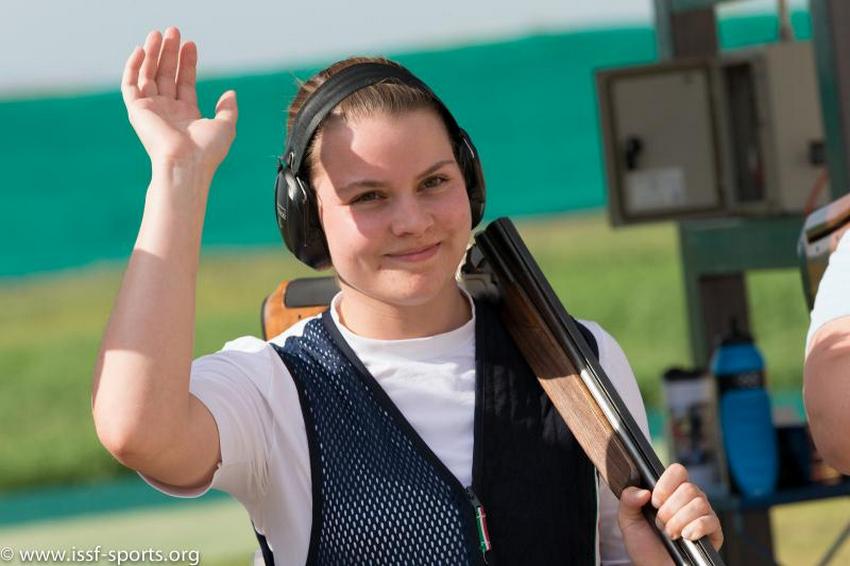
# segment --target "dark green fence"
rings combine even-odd
[[[528,37],[511,41],[395,56],[418,74],[438,92],[476,142],[482,157],[488,182],[487,216],[544,214],[604,206],[604,184],[593,76],[594,69],[652,61],[655,57],[654,34],[650,28],[604,29]],[[139,223],[149,173],[147,160],[128,123],[118,91],[92,95],[1,102],[0,169],[3,175],[0,184],[0,278],[81,265],[100,259],[122,257],[129,254]],[[203,110],[208,113],[221,90],[236,88],[241,106],[237,138],[213,185],[204,238],[206,245],[263,245],[279,241],[273,217],[272,194],[276,154],[282,150],[284,110],[295,91],[295,77],[305,79],[317,69],[310,68],[259,75],[229,77],[203,81],[199,87]],[[721,27],[721,41],[727,47],[772,40],[775,36],[776,20],[766,15],[726,20]],[[809,36],[808,14],[798,12],[793,20],[800,37]]]

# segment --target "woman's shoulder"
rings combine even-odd
[[[282,346],[290,338],[303,335],[304,327],[319,315],[301,320],[278,335],[267,339],[249,335],[241,336],[226,342],[221,349],[216,352],[201,356],[192,362],[192,381],[196,383],[204,381],[252,382],[260,391],[269,392],[275,382],[287,377],[288,372],[272,345]]]
[[[251,357],[257,355],[265,355],[272,351],[271,345],[275,345],[280,346],[284,345],[287,339],[295,337],[299,337],[303,334],[305,326],[311,321],[320,317],[322,315],[316,315],[302,319],[279,334],[268,339],[264,339],[251,335],[246,335],[235,338],[226,342],[219,351],[200,358],[201,359],[222,355],[232,357]]]
[[[317,314],[300,320],[276,336],[269,338],[267,343],[279,346],[283,346],[287,339],[300,337],[304,332],[305,327],[312,321],[318,320],[323,314]]]
[[[593,336],[596,342],[599,362],[608,374],[614,374],[609,376],[619,388],[617,381],[636,381],[625,353],[616,339],[604,328],[597,321],[587,320],[577,320],[577,322],[586,328]]]
[[[578,323],[591,333],[596,342],[600,360],[604,357],[608,357],[611,353],[623,352],[617,341],[602,325],[595,321],[586,319],[576,319],[577,324]]]
[[[597,342],[599,354],[599,362],[611,382],[628,408],[629,408],[645,435],[649,438],[649,432],[645,409],[639,386],[631,366],[624,351],[616,339],[597,322],[589,320],[577,320],[591,332]]]

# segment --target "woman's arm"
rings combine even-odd
[[[850,473],[850,437],[845,432],[850,429],[850,238],[843,236],[834,252],[830,256],[829,263],[820,284],[812,313],[807,343],[807,352],[804,370],[804,400],[813,438],[819,450],[826,461],[844,473]]]
[[[192,486],[209,480],[219,459],[218,431],[208,409],[189,393],[189,375],[193,346],[195,290],[199,251],[208,190],[217,166],[225,156],[235,134],[237,113],[235,93],[228,91],[219,99],[214,120],[201,118],[196,102],[195,81],[197,54],[193,43],[180,44],[179,30],[170,27],[163,37],[158,31],[148,35],[144,48],[136,48],[126,63],[122,83],[122,92],[130,121],[151,159],[152,173],[139,234],[103,338],[94,373],[92,407],[97,433],[105,447],[122,463],[160,481],[177,486]]]
[[[813,439],[825,461],[843,473],[850,474],[850,437],[847,433],[850,428],[850,316],[826,323],[813,337],[811,348],[805,362],[803,391],[806,410]]]

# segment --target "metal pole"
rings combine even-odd
[[[812,26],[813,42],[821,101],[827,159],[832,197],[837,198],[847,193],[850,188],[850,172],[847,167],[850,162],[850,105],[844,103],[850,99],[850,3],[845,0],[810,0],[810,11]]]
[[[787,0],[777,0],[778,6],[777,5],[779,25],[779,32],[778,34],[780,41],[794,41],[794,36],[793,29],[791,25]]]

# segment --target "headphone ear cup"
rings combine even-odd
[[[486,191],[482,167],[477,151],[470,138],[464,130],[460,128],[457,156],[458,161],[466,182],[471,214],[471,225],[473,229],[479,224],[483,217],[486,200]]]
[[[330,267],[331,263],[326,241],[319,219],[317,207],[312,196],[310,187],[297,176],[292,174],[291,170],[285,166],[280,168],[275,184],[276,215],[280,233],[288,249],[302,262],[318,270]]]
[[[299,194],[299,189],[294,177],[288,168],[282,166],[278,173],[275,188],[275,194],[277,221],[280,233],[288,249],[297,256],[304,240],[303,222],[300,221],[302,204],[299,202],[303,200]]]
[[[276,220],[281,236],[289,249],[289,243],[287,235],[288,224],[288,220],[290,216],[289,204],[287,199],[288,187],[286,180],[285,169],[281,166],[276,177],[274,195],[275,193],[275,202]]]
[[[318,203],[316,201],[316,193],[310,186],[299,177],[294,177],[301,189],[301,193],[304,197],[303,216],[305,232],[302,261],[316,270],[323,270],[331,267],[331,259],[326,237],[320,219]]]

